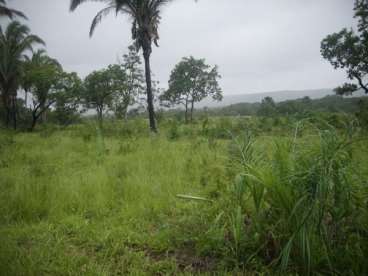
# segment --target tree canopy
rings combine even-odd
[[[188,109],[190,108],[191,121],[193,117],[194,104],[201,101],[207,97],[211,97],[215,100],[222,101],[222,91],[217,80],[221,77],[218,71],[218,67],[216,66],[212,67],[206,64],[205,59],[196,59],[192,57],[184,57],[175,67],[171,73],[169,81],[169,87],[160,98],[162,102],[167,105],[184,105],[185,109],[185,118],[188,122]]]
[[[321,53],[324,58],[328,60],[335,69],[345,69],[347,76],[350,80],[354,80],[358,83],[346,83],[341,86],[336,88],[335,92],[340,95],[353,93],[359,89],[363,89],[368,94],[368,85],[367,81],[368,71],[368,4],[367,0],[356,0],[354,8],[355,13],[355,17],[358,21],[358,31],[344,29],[339,32],[327,36],[321,43]]]
[[[125,85],[121,86],[121,90],[115,95],[114,100],[114,110],[116,118],[126,118],[128,109],[129,106],[138,102],[139,96],[144,94],[144,88],[145,90],[143,72],[141,68],[142,63],[140,58],[138,52],[134,46],[128,46],[128,53],[123,55],[123,60],[121,64],[121,68],[124,72]]]
[[[77,98],[77,93],[81,86],[81,82],[76,73],[68,73],[64,72],[61,66],[56,59],[51,58],[42,50],[38,50],[29,60],[28,58],[24,65],[24,82],[32,96],[33,105],[32,108],[32,124],[30,129],[33,130],[41,116],[44,115],[51,106],[55,105],[59,112],[63,109],[67,108],[69,111],[73,111],[77,108],[75,99]],[[74,109],[70,109],[73,105]]]
[[[84,104],[87,108],[92,108],[96,109],[97,114],[100,121],[102,121],[103,113],[109,110],[113,110],[113,106],[114,100],[120,96],[120,91],[126,91],[126,83],[127,77],[125,72],[121,66],[116,64],[114,65],[109,65],[108,68],[96,71],[93,72],[86,77],[84,81],[84,89],[82,95],[82,100]]]

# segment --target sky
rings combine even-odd
[[[196,58],[205,58],[209,65],[219,65],[219,71],[222,76],[220,83],[225,95],[253,93],[283,90],[297,90],[327,88],[334,88],[347,80],[344,72],[335,70],[320,54],[320,42],[324,37],[345,27],[351,28],[355,25],[353,17],[353,0],[198,0],[176,0],[164,7],[159,31],[160,35],[160,47],[153,49],[151,65],[155,80],[159,81],[162,88],[166,88],[171,70],[183,57],[192,55]],[[46,49],[50,56],[59,60],[66,71],[76,71],[82,78],[92,71],[103,68],[118,61],[131,43],[131,23],[128,18],[122,15],[116,17],[114,13],[105,18],[97,28],[92,38],[89,38],[89,27],[94,16],[104,5],[103,3],[89,2],[82,4],[72,14],[69,10],[70,0],[8,0],[8,6],[23,11],[29,19],[27,23],[33,33],[43,38],[47,45]]]

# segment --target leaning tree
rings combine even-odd
[[[98,12],[92,22],[90,30],[90,36],[92,36],[96,26],[100,23],[103,18],[111,12],[127,15],[132,20],[132,37],[138,50],[142,48],[145,64],[145,69],[146,87],[148,111],[149,116],[150,128],[153,132],[157,132],[154,110],[152,87],[151,77],[150,58],[152,51],[152,43],[158,46],[159,35],[158,34],[158,27],[161,17],[161,9],[171,0],[71,0],[71,4],[70,9],[73,11],[81,4],[85,2],[100,2],[108,4],[105,8]]]
[[[34,45],[40,44],[44,45],[44,42],[37,36],[30,34],[30,31],[28,27],[16,21],[11,21],[4,31],[0,26],[0,88],[2,104],[5,110],[5,123],[8,127],[12,120],[13,124],[13,127],[16,128],[17,118],[16,119],[17,109],[17,91],[22,83],[22,71],[25,55],[28,51],[32,51]]]

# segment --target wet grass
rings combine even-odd
[[[368,270],[364,260],[367,256],[367,201],[368,151],[367,142],[362,135],[344,130],[307,128],[297,133],[291,131],[282,135],[235,135],[231,140],[227,131],[225,136],[204,134],[200,123],[197,130],[170,124],[156,136],[150,136],[141,122],[137,121],[118,129],[110,126],[100,132],[93,123],[57,130],[49,128],[32,134],[1,132],[0,161],[0,270],[2,275],[151,275],[261,273],[319,274],[350,273],[362,276]],[[192,200],[177,198],[178,194],[200,196],[212,201]]]

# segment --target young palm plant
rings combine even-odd
[[[97,1],[107,3],[107,6],[99,12],[98,12],[92,22],[90,30],[90,36],[92,36],[97,25],[101,22],[102,18],[109,14],[110,12],[114,12],[117,14],[124,14],[130,17],[132,21],[132,37],[138,50],[142,48],[145,65],[145,71],[147,100],[150,128],[153,132],[157,131],[154,112],[152,86],[151,77],[150,58],[152,51],[152,42],[157,46],[159,37],[158,32],[158,27],[161,18],[160,15],[162,7],[167,4],[170,0],[95,0],[71,0],[71,4],[70,8],[72,12],[81,4],[88,1]]]
[[[9,17],[7,18],[12,19],[16,16],[26,19],[28,18],[21,12],[17,10],[6,7],[6,1],[4,0],[0,0],[0,18],[3,17]]]
[[[230,151],[231,160],[234,164],[239,163],[242,171],[236,179],[230,200],[227,206],[231,206],[228,227],[230,246],[236,260],[242,261],[244,265],[251,265],[251,260],[257,260],[279,269],[282,275],[288,273],[301,275],[338,274],[367,275],[367,266],[364,261],[366,252],[366,230],[361,231],[362,227],[366,229],[366,213],[358,208],[367,203],[359,196],[365,188],[364,182],[356,171],[353,164],[354,127],[347,124],[346,133],[341,133],[328,124],[314,136],[313,142],[309,142],[312,136],[300,139],[277,139],[271,158],[260,154],[250,138],[246,139],[242,142],[235,141],[239,152]],[[311,127],[306,124],[303,128]],[[262,156],[256,160],[255,156]]]
[[[5,31],[0,27],[0,84],[1,98],[6,113],[5,116],[5,123],[8,127],[12,120],[14,129],[16,129],[17,124],[16,115],[16,108],[17,90],[22,82],[21,78],[22,74],[22,67],[25,57],[27,51],[33,51],[33,46],[38,44],[45,45],[42,39],[35,35],[30,34],[30,30],[27,26],[13,20],[7,27]]]

